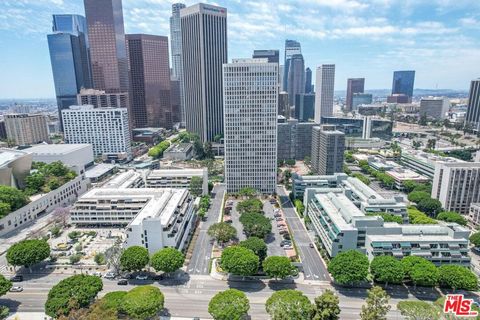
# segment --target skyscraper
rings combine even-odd
[[[351,78],[347,79],[347,84],[346,103],[345,110],[348,111],[352,111],[352,105],[353,95],[356,93],[364,93],[364,87],[365,79],[363,78]]]
[[[298,94],[303,94],[305,91],[305,69],[303,56],[300,54],[293,54],[290,60],[287,86],[289,97],[289,103],[292,107],[295,103],[295,96]]]
[[[180,10],[186,7],[185,4],[180,3],[172,4],[172,15],[170,18],[170,35],[171,47],[172,69],[172,81],[179,81],[180,86],[178,87],[179,99],[176,96],[174,100],[179,100],[180,104],[180,122],[185,123],[184,96],[183,84],[182,79],[183,75],[182,60],[182,38],[181,29]]]
[[[133,121],[133,126],[137,128],[146,127],[161,127],[169,129],[172,128],[172,109],[170,95],[171,88],[170,77],[168,42],[168,38],[164,36],[160,36],[141,34],[128,34],[126,36],[129,59],[129,65],[131,104],[131,117]]]
[[[323,175],[331,175],[337,172],[343,172],[343,161],[345,146],[345,134],[335,129],[335,126],[331,125],[323,125],[319,126],[313,127],[312,132],[312,152],[311,157],[312,169],[316,174]]]
[[[57,101],[60,119],[60,124],[62,124],[61,111],[71,105],[76,104],[76,95],[80,92],[81,88],[90,88],[92,84],[90,65],[88,39],[86,21],[84,17],[79,15],[53,15],[53,25],[52,29],[53,33],[47,36]]]
[[[128,92],[129,88],[128,77],[128,63],[125,39],[122,4],[122,0],[84,0],[85,9],[90,47],[90,55],[93,78],[93,86],[95,89],[104,90],[108,93],[113,92]]]
[[[236,192],[245,187],[251,187],[263,193],[271,194],[275,192],[277,171],[277,109],[278,87],[278,63],[268,63],[268,59],[238,59],[229,64],[225,64],[223,68],[225,120],[225,176],[228,192]]]
[[[4,115],[7,138],[13,141],[17,145],[27,145],[45,142],[49,142],[49,136],[46,116],[42,114],[25,114],[8,114]]]
[[[303,122],[310,121],[314,118],[315,98],[315,94],[311,93],[306,93],[304,94],[297,94],[295,98],[295,117],[299,122]]]
[[[308,66],[305,71],[305,93],[311,93],[313,92],[312,83],[312,72],[310,68]]]
[[[254,50],[252,57],[253,58],[267,58],[269,63],[279,63],[279,50]]]
[[[471,80],[471,84],[469,94],[468,107],[466,116],[465,120],[465,124],[473,129],[477,134],[480,130],[480,78],[472,81]]]
[[[215,135],[223,133],[223,98],[222,65],[227,62],[227,9],[220,7],[200,3],[180,10],[182,42],[183,81],[186,121],[186,127],[188,131],[197,133],[202,141],[213,141]]]
[[[316,75],[316,86],[315,99],[315,123],[321,123],[321,117],[323,116],[328,117],[333,115],[334,90],[335,74],[335,64],[323,64],[317,68]]]
[[[397,94],[404,94],[410,98],[410,102],[413,95],[414,84],[415,76],[415,71],[411,70],[409,71],[395,71],[393,75],[392,95]]]
[[[287,92],[288,88],[288,77],[289,73],[290,61],[291,57],[295,54],[301,54],[301,47],[300,43],[294,40],[288,40],[288,38],[285,42],[284,61],[283,73],[282,90]]]

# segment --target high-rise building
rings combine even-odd
[[[254,50],[252,57],[253,58],[267,58],[269,63],[279,63],[279,50]]]
[[[291,118],[290,117],[290,108],[289,104],[288,93],[283,91],[279,93],[278,102],[278,115],[284,116],[287,119]]]
[[[178,81],[180,85],[178,89],[179,99],[180,105],[180,114],[174,114],[173,118],[181,118],[178,122],[185,123],[185,113],[183,99],[184,101],[183,85],[182,76],[183,78],[182,57],[182,38],[181,29],[180,10],[186,7],[184,3],[176,3],[172,5],[172,15],[170,18],[170,37],[171,47],[172,69],[172,81]],[[175,100],[178,98],[174,98]]]
[[[335,72],[335,64],[323,64],[317,68],[316,75],[316,85],[315,100],[315,123],[321,123],[321,117],[328,117],[333,115],[334,92]]]
[[[345,134],[342,132],[335,129],[335,126],[331,125],[324,125],[320,126],[312,127],[312,147],[311,158],[312,168],[315,173],[321,175],[330,175],[339,172],[343,172],[343,162],[345,146]]]
[[[107,160],[127,160],[131,158],[131,143],[128,113],[126,108],[96,108],[86,105],[84,106],[72,106],[68,109],[63,110],[62,114],[64,121],[64,135],[66,143],[75,144],[83,144],[87,143],[93,145],[93,151],[95,156],[101,156]]]
[[[129,59],[129,63],[131,110],[132,125],[136,128],[155,127],[172,128],[172,108],[170,95],[171,91],[169,59],[168,44],[168,38],[164,36],[160,36],[141,34],[126,34],[127,48]]]
[[[301,54],[301,46],[299,42],[294,40],[288,40],[288,38],[285,42],[284,60],[283,73],[282,90],[287,92],[288,88],[288,80],[290,64],[290,60],[294,54]]]
[[[77,96],[77,105],[92,105],[96,108],[125,108],[129,109],[130,104],[129,101],[129,96],[127,92],[119,93],[106,93],[105,91],[93,89],[82,89]]]
[[[471,203],[475,203],[480,202],[480,163],[476,162],[437,162],[435,165],[435,171],[433,181],[431,197],[440,200],[443,210],[457,212],[464,215],[468,215]]]
[[[300,54],[296,54],[291,57],[289,66],[288,83],[287,87],[289,96],[289,102],[290,106],[293,106],[295,102],[295,98],[296,94],[303,94],[305,91],[305,69],[303,56]]]
[[[305,71],[305,93],[313,93],[312,78],[312,71],[308,66]]]
[[[306,93],[304,94],[297,94],[295,98],[295,118],[299,121],[306,121],[313,120],[314,118],[315,98],[315,94],[311,93]]]
[[[354,93],[352,96],[352,103],[350,112],[351,111],[356,111],[358,110],[358,106],[364,104],[371,104],[373,100],[373,98],[372,94],[362,93]]]
[[[404,94],[393,94],[388,96],[387,97],[387,103],[408,104],[411,103],[411,98],[408,96]]]
[[[295,119],[290,119],[285,122],[277,124],[277,160],[304,160],[305,157],[311,157],[312,135],[312,128],[318,124],[311,122],[300,122]]]
[[[427,98],[422,98],[420,102],[420,110],[419,112],[421,116],[424,115],[428,118],[436,120],[441,120],[446,119],[448,112],[450,108],[450,103],[449,99],[445,98],[437,97],[429,97]]]
[[[364,93],[364,87],[365,79],[363,78],[350,78],[348,79],[347,80],[347,86],[346,101],[345,110],[348,111],[352,111],[353,95],[356,93]]]
[[[228,192],[236,192],[245,187],[251,187],[263,193],[274,193],[276,187],[277,165],[277,116],[278,82],[278,63],[268,63],[268,59],[238,59],[225,65],[223,70],[225,119],[225,178]]]
[[[183,127],[182,120],[182,105],[181,100],[182,100],[181,96],[181,92],[182,81],[178,80],[173,77],[171,77],[170,83],[171,89],[170,93],[172,113],[172,119],[173,123],[180,123]]]
[[[476,132],[480,132],[480,78],[472,81],[471,80],[471,84],[469,94],[468,106],[467,113],[465,120],[465,124],[469,126]]]
[[[7,139],[12,140],[17,145],[29,145],[44,142],[49,142],[49,136],[46,116],[39,114],[6,114],[4,117]]]
[[[187,131],[197,133],[202,141],[212,141],[216,135],[223,133],[223,100],[222,65],[227,62],[227,9],[221,7],[204,4],[197,4],[180,10],[182,39],[183,81],[186,122]]]
[[[61,110],[67,108],[71,105],[76,104],[76,95],[80,92],[81,88],[92,88],[92,78],[90,66],[89,51],[89,46],[86,21],[84,17],[79,15],[69,15],[53,15],[53,25],[52,29],[53,33],[47,36],[56,95],[61,125]]]
[[[397,94],[403,94],[409,97],[410,102],[413,94],[415,75],[415,71],[410,70],[408,71],[395,71],[393,75],[392,95]]]
[[[125,38],[122,4],[122,0],[84,0],[85,11],[88,28],[88,33],[90,48],[90,56],[93,79],[93,87],[99,90],[103,90],[108,93],[115,92],[128,92],[129,88],[128,75],[128,63]]]

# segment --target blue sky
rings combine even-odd
[[[366,89],[390,88],[393,70],[412,69],[417,71],[415,88],[435,88],[468,89],[470,80],[480,77],[480,0],[264,0],[218,0],[206,2],[227,7],[228,13],[229,58],[248,57],[254,49],[282,49],[286,38],[295,39],[301,42],[306,65],[313,69],[322,62],[337,64],[336,90],[345,90],[347,77],[366,77]],[[46,36],[51,31],[51,13],[84,13],[83,0],[0,0],[0,98],[55,97]],[[126,33],[146,33],[169,35],[170,0],[123,0]],[[184,1],[188,6],[195,1]]]

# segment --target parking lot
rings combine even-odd
[[[268,200],[262,200],[264,213],[267,218],[271,219],[272,227],[272,232],[265,240],[268,249],[267,250],[268,256],[286,256],[286,250],[280,245],[284,238],[279,232],[288,233],[288,229],[284,217],[281,217],[280,209],[276,209]],[[239,219],[240,219],[240,215],[236,207],[241,200],[235,199],[228,199],[232,204],[232,209],[229,215],[225,215],[224,221],[231,220],[232,226],[236,227],[238,240],[242,241],[246,239],[246,236],[243,231],[243,226]]]

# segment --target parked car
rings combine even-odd
[[[288,234],[288,230],[284,229],[282,229],[278,232],[281,234]]]
[[[277,224],[277,227],[280,228],[284,228],[287,226],[285,224],[281,223]]]
[[[291,246],[292,244],[292,242],[287,240],[286,242],[284,241],[283,240],[280,244],[281,247],[287,246]]]
[[[148,275],[144,275],[140,274],[141,275],[138,275],[134,278],[137,280],[148,280],[149,276],[148,278]]]
[[[294,248],[290,245],[285,245],[284,244],[283,249],[288,250],[286,249],[291,249]]]
[[[16,275],[10,278],[11,283],[12,282],[22,282],[23,280],[23,276],[21,275]]]
[[[290,235],[287,231],[287,233],[285,233],[282,235],[284,239],[289,240],[291,239]]]
[[[21,292],[23,291],[23,287],[19,286],[12,286],[10,290],[8,291],[13,292]]]
[[[117,275],[113,272],[107,272],[103,277],[107,279],[114,279],[116,276]]]
[[[159,274],[161,275],[155,275],[153,278],[153,280],[160,281],[158,280],[163,280],[165,278],[164,274]]]
[[[315,245],[312,243],[310,243],[309,246],[311,248],[315,248]]]
[[[283,218],[279,217],[276,217],[275,220],[278,221],[283,221]]]
[[[275,216],[273,217],[278,218],[283,216],[279,213],[277,213],[273,215]]]
[[[126,279],[120,279],[117,283],[117,285],[128,285],[128,280]]]
[[[102,277],[102,273],[97,271],[98,272],[94,272],[93,275],[95,276]]]

